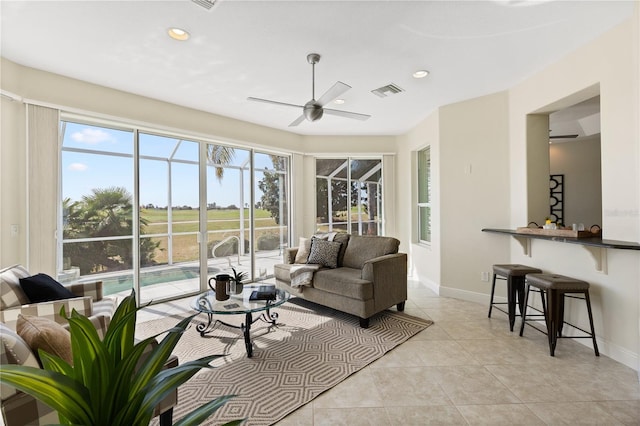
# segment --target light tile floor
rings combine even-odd
[[[564,425],[587,424],[610,425],[640,425],[640,385],[636,371],[605,356],[595,357],[592,349],[569,339],[560,339],[554,357],[549,357],[547,337],[527,326],[523,337],[509,331],[506,314],[494,310],[491,320],[487,318],[487,305],[438,296],[419,282],[411,281],[405,312],[415,316],[432,319],[433,325],[279,422],[277,426],[368,425],[425,425],[429,424],[476,425]],[[149,319],[173,311],[188,309],[188,301],[183,300],[148,308],[155,311],[145,313]]]

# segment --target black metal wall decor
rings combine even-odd
[[[559,224],[564,224],[564,174],[556,174],[554,175],[550,175],[550,214],[549,216],[552,222]]]

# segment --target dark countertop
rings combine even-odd
[[[631,242],[615,240],[611,240],[594,237],[588,238],[580,238],[540,235],[527,234],[519,233],[515,230],[509,229],[503,229],[483,228],[482,232],[505,234],[515,236],[520,238],[539,239],[565,243],[575,244],[613,249],[634,250],[640,250],[640,244],[635,242]]]

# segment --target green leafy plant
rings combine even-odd
[[[240,272],[236,271],[236,269],[232,267],[233,268],[231,268],[234,274],[234,281],[235,281],[239,284],[248,277],[248,273],[246,272]]]
[[[21,390],[57,410],[61,424],[90,425],[148,425],[153,416],[154,408],[167,396],[203,368],[211,368],[209,362],[223,355],[212,355],[184,363],[172,368],[163,368],[193,316],[184,319],[171,329],[136,343],[134,338],[137,310],[134,291],[125,298],[114,314],[103,340],[99,336],[95,328],[88,318],[73,311],[70,318],[62,309],[62,316],[68,319],[72,345],[73,366],[56,356],[40,350],[39,353],[44,369],[8,364],[0,365],[0,381]],[[196,409],[179,420],[175,425],[198,425],[235,395],[229,395],[217,398]],[[165,337],[149,351],[144,349],[165,332]],[[230,425],[240,424],[242,420],[226,423]]]

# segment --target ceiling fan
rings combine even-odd
[[[364,114],[325,108],[324,107],[352,87],[339,81],[338,81],[317,100],[315,98],[315,66],[320,60],[320,55],[316,53],[311,53],[307,55],[307,60],[312,66],[312,99],[304,105],[298,105],[270,100],[252,97],[248,97],[247,100],[285,106],[299,108],[303,110],[301,115],[288,126],[293,127],[298,125],[306,119],[311,122],[321,119],[324,113],[332,115],[365,121],[371,116]]]

